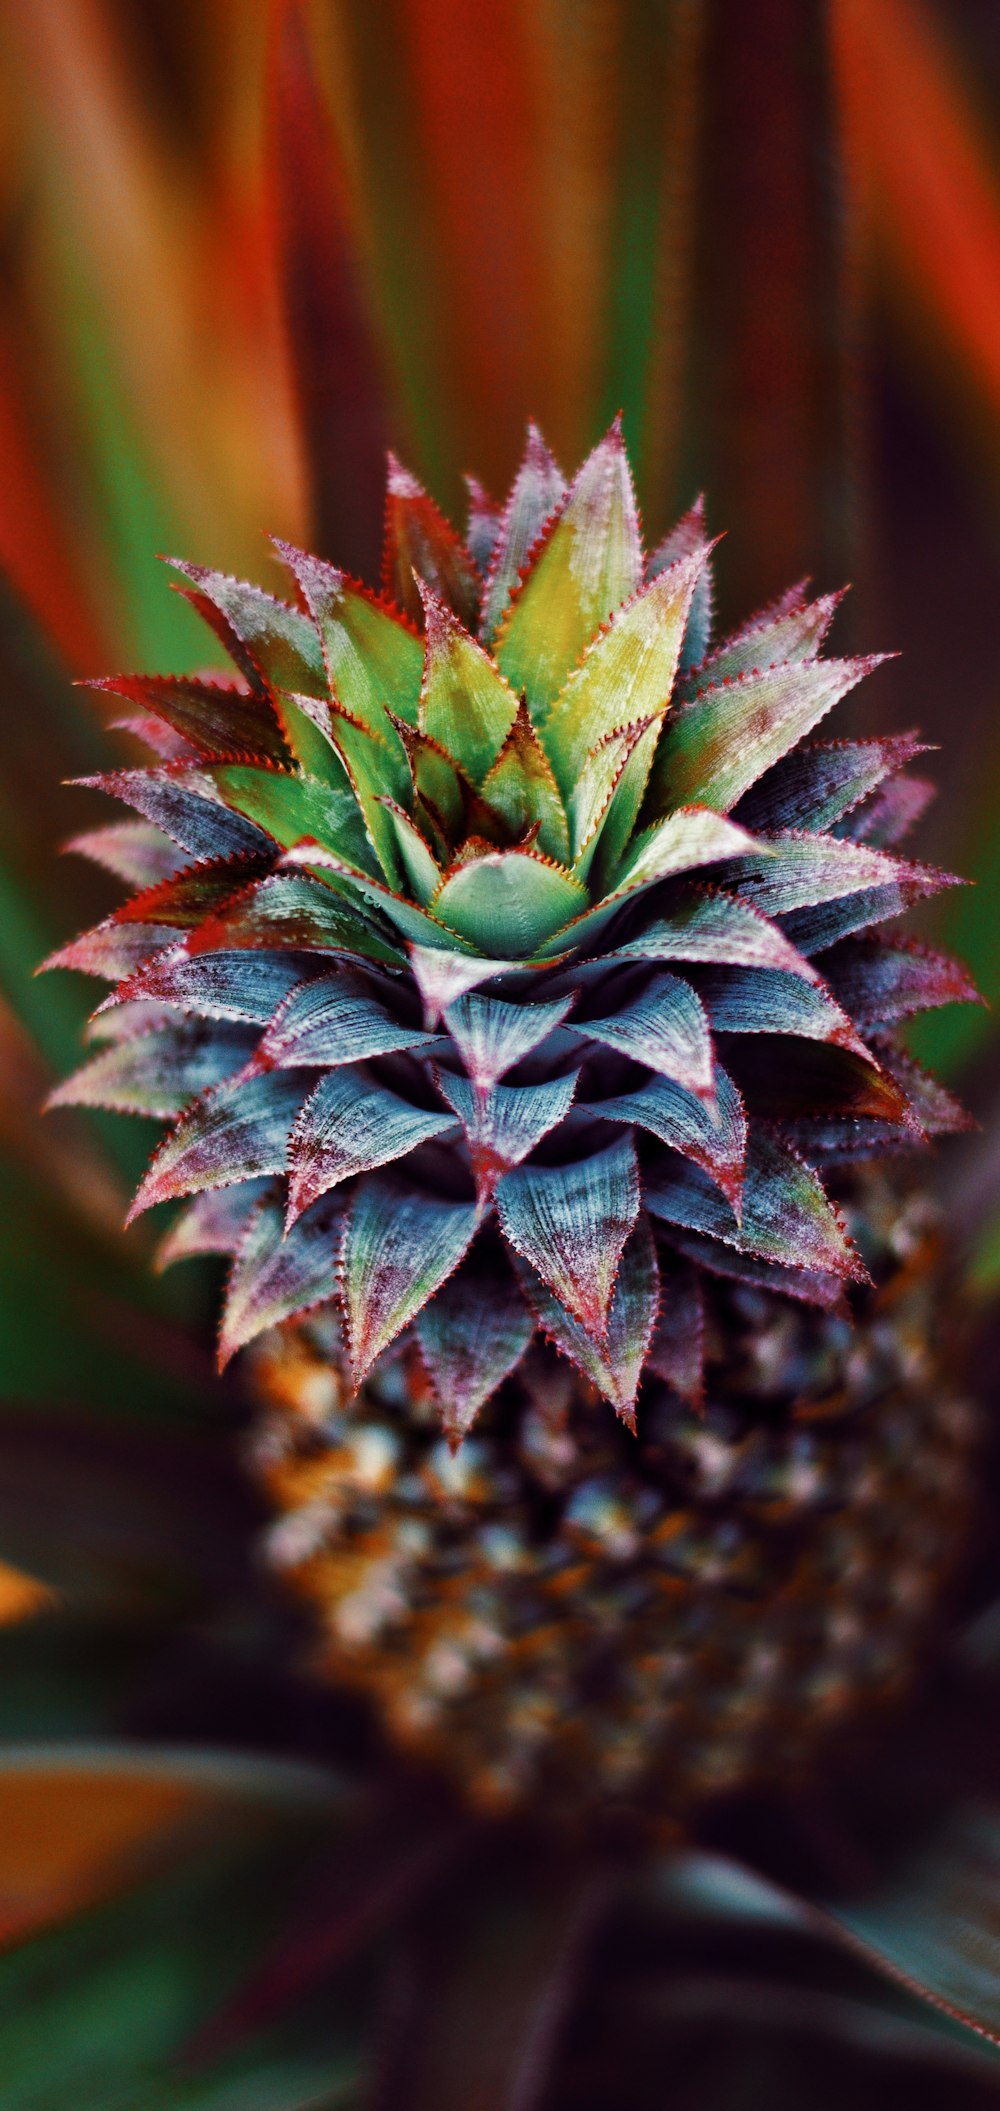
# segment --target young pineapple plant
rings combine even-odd
[[[270,1559],[312,1603],[324,1671],[372,1697],[393,1738],[445,1768],[489,1808],[543,1795],[551,1808],[640,1800],[676,1821],[714,1793],[801,1769],[841,1724],[903,1687],[927,1646],[965,1525],[972,1425],[941,1337],[941,1259],[932,1211],[910,1180],[873,1165],[964,1123],[960,1109],[899,1046],[898,1025],[919,1009],[973,993],[951,959],[879,928],[948,880],[896,851],[928,788],[905,772],[916,738],[816,739],[829,711],[878,662],[822,656],[837,598],[792,590],[723,643],[710,644],[710,548],[698,507],[646,559],[626,452],[617,422],[568,485],[535,430],[503,508],[476,486],[464,544],[414,478],[390,462],[383,594],[282,543],[293,600],[182,562],[183,590],[232,656],[234,675],[110,677],[154,763],[91,779],[138,813],[75,842],[140,891],[54,959],[113,983],[91,1026],[100,1051],[54,1097],[168,1120],[132,1212],[187,1197],[160,1255],[229,1254],[221,1360],[251,1343],[259,1416],[254,1459],[276,1509]]]

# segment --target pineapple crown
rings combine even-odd
[[[140,892],[51,961],[113,982],[89,1029],[102,1049],[52,1100],[145,1113],[171,1122],[131,1210],[191,1197],[161,1246],[161,1261],[215,1251],[232,1257],[221,1336],[222,1360],[270,1325],[336,1299],[355,1383],[412,1328],[453,1442],[542,1331],[631,1424],[645,1366],[685,1392],[703,1271],[764,1284],[830,1310],[866,1271],[822,1179],[825,1169],[964,1125],[957,1103],[898,1046],[897,1026],[916,1010],[975,993],[955,962],[919,944],[871,931],[950,879],[894,853],[931,789],[900,771],[922,750],[913,735],[826,742],[808,736],[878,659],[820,656],[838,598],[794,589],[711,649],[711,552],[699,503],[645,561],[629,463],[617,420],[568,485],[534,427],[507,502],[498,508],[474,481],[464,544],[420,484],[390,457],[383,595],[282,542],[296,601],[182,561],[183,591],[227,647],[236,676],[121,676],[98,682],[133,707],[123,724],[154,752],[155,764],[88,778],[139,814],[73,841]]]

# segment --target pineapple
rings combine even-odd
[[[920,1659],[963,1534],[974,1427],[941,1342],[941,1236],[911,1177],[876,1167],[964,1124],[960,1108],[899,1046],[898,1025],[921,1008],[974,994],[953,960],[877,928],[950,881],[896,852],[928,789],[905,772],[917,738],[812,739],[822,719],[877,661],[821,655],[838,597],[791,591],[722,643],[711,644],[711,549],[698,505],[646,559],[629,465],[617,420],[568,485],[535,429],[502,508],[474,483],[465,543],[416,480],[390,457],[382,595],[284,543],[295,600],[181,562],[182,590],[224,643],[236,674],[105,678],[155,761],[90,779],[136,812],[74,844],[140,890],[103,923],[53,957],[114,985],[91,1023],[99,1051],[53,1097],[169,1121],[131,1211],[185,1197],[159,1256],[230,1255],[219,1358],[249,1347],[262,1408],[253,1451],[276,1511],[270,1558],[312,1604],[323,1670],[371,1695],[393,1738],[448,1771],[489,1809],[540,1796],[553,1809],[643,1803],[674,1824],[712,1794],[801,1769],[841,1725],[900,1689]]]

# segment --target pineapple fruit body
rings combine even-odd
[[[941,1234],[926,1199],[881,1179],[855,1183],[847,1211],[875,1278],[850,1315],[818,1314],[757,1286],[716,1281],[707,1300],[705,1398],[689,1402],[655,1375],[643,1385],[636,1437],[610,1421],[567,1362],[536,1348],[457,1451],[448,1447],[416,1347],[405,1347],[356,1395],[335,1318],[327,1312],[272,1331],[254,1350],[254,1380],[263,1411],[254,1442],[254,1465],[279,1515],[267,1539],[270,1562],[311,1607],[319,1637],[314,1656],[323,1675],[368,1695],[393,1740],[450,1775],[463,1794],[493,1812],[527,1800],[576,1818],[602,1806],[681,1825],[716,1795],[802,1781],[861,1718],[900,1699],[929,1652],[969,1523],[977,1416],[956,1382],[954,1324],[943,1334]]]

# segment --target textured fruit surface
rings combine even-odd
[[[856,1296],[853,1318],[817,1314],[756,1286],[716,1283],[705,1309],[705,1397],[694,1406],[655,1376],[642,1386],[637,1438],[619,1428],[550,1352],[532,1352],[455,1455],[448,1449],[416,1357],[404,1351],[355,1396],[335,1327],[324,1317],[274,1331],[254,1351],[256,1384],[265,1410],[254,1451],[266,1491],[283,1514],[270,1533],[270,1558],[314,1607],[321,1639],[316,1656],[325,1673],[370,1695],[395,1739],[450,1772],[465,1792],[488,1808],[539,1795],[549,1810],[637,1804],[675,1823],[720,1792],[798,1781],[856,1716],[900,1697],[929,1648],[968,1522],[976,1418],[954,1380],[954,1337],[942,1341],[940,1232],[925,1201],[880,1179],[854,1180],[844,1204],[875,1281]]]

